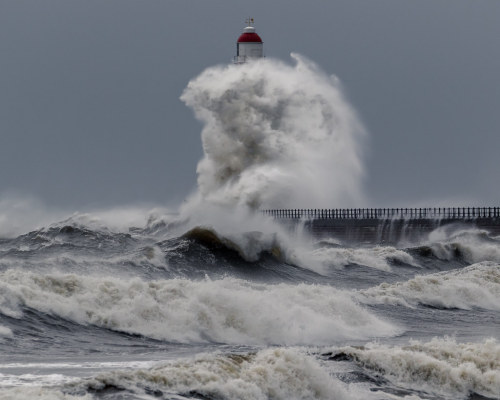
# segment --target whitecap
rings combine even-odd
[[[285,348],[264,349],[255,353],[245,354],[200,354],[193,358],[170,361],[149,369],[117,371],[103,373],[83,383],[84,388],[98,391],[107,386],[118,387],[136,391],[146,388],[150,391],[158,390],[164,393],[174,394],[194,393],[209,398],[257,400],[274,399],[329,399],[346,400],[352,398],[342,383],[330,376],[314,358],[296,349]]]
[[[412,341],[406,346],[390,346],[377,343],[370,343],[362,347],[355,347],[349,346],[335,349],[334,353],[343,353],[365,368],[373,370],[399,385],[440,394],[451,394],[466,396],[472,393],[478,393],[484,396],[496,398],[500,397],[500,345],[495,339],[487,339],[478,343],[457,343],[453,338],[435,338],[428,342]]]
[[[418,275],[408,281],[393,283],[384,283],[372,288],[361,290],[353,294],[362,301],[368,303],[380,303],[409,306],[414,306],[421,304],[442,308],[452,308],[469,309],[476,307],[492,310],[500,310],[500,265],[496,263],[484,262],[459,269],[425,275]]]
[[[170,341],[186,343],[199,342],[219,342],[235,344],[331,344],[343,339],[361,339],[392,335],[399,332],[398,328],[376,316],[353,301],[349,293],[326,285],[297,284],[260,284],[232,278],[197,281],[178,279],[150,281],[112,277],[90,277],[72,274],[40,274],[10,270],[0,274],[2,285],[9,290],[11,299],[17,299],[18,307],[27,306],[42,312],[52,314],[78,322]]]

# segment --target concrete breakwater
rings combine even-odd
[[[500,207],[449,207],[447,208],[375,208],[353,209],[296,209],[262,210],[263,214],[272,217],[291,229],[302,226],[316,237],[320,238],[331,237],[337,238],[345,242],[360,243],[396,243],[403,240],[412,241],[420,239],[434,230],[441,227],[452,228],[468,227],[483,229],[494,235],[500,235]]]

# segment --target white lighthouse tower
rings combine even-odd
[[[255,32],[254,21],[253,17],[246,20],[247,25],[244,29],[242,34],[239,37],[237,41],[237,52],[234,58],[234,63],[239,64],[244,63],[253,59],[260,58],[264,57],[263,52],[263,42],[259,35]]]

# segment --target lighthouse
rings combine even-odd
[[[234,64],[240,64],[245,63],[251,60],[264,57],[263,52],[263,42],[259,35],[255,32],[254,21],[253,17],[246,20],[247,25],[244,29],[242,34],[239,37],[237,41],[237,50],[236,55],[234,58]]]

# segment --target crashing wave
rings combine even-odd
[[[281,208],[286,204],[298,207],[327,207],[331,204],[350,204],[360,201],[363,170],[361,158],[361,143],[364,137],[364,131],[354,112],[344,98],[337,79],[326,75],[312,62],[297,54],[291,54],[297,65],[291,66],[272,59],[263,59],[256,62],[236,66],[232,65],[209,68],[189,83],[181,98],[204,124],[202,135],[204,155],[197,168],[199,193],[205,202],[224,205],[243,205],[252,209],[265,208]]]
[[[81,384],[85,389],[97,392],[109,387],[143,392],[146,388],[149,393],[161,393],[165,395],[187,395],[192,398],[242,399],[250,400],[279,399],[329,399],[346,400],[351,398],[342,384],[330,376],[314,358],[294,349],[277,348],[262,350],[256,353],[246,354],[202,354],[192,358],[167,362],[149,369],[142,369],[131,371],[119,371],[104,373]]]
[[[495,339],[488,339],[478,343],[457,343],[454,339],[446,338],[436,338],[428,342],[412,341],[406,346],[391,346],[374,343],[370,343],[362,347],[356,347],[348,346],[333,350],[333,359],[353,360],[364,368],[374,370],[379,374],[399,385],[416,388],[436,393],[452,393],[463,396],[475,393],[492,398],[500,398],[500,345]]]
[[[491,236],[488,232],[483,230],[470,228],[466,229],[460,229],[449,232],[444,229],[439,229],[435,231],[429,236],[429,240],[427,244],[417,249],[418,251],[429,253],[440,260],[448,261],[458,259],[470,264],[485,261],[489,261],[500,262],[500,241],[496,238]]]
[[[412,256],[404,251],[388,246],[377,246],[370,248],[332,247],[321,247],[312,251],[311,255],[324,266],[337,268],[355,264],[384,271],[391,271],[391,263],[400,263],[418,267],[418,264]]]
[[[245,232],[231,239],[221,236],[212,228],[198,226],[185,233],[182,237],[190,239],[214,249],[224,249],[234,251],[240,255],[246,261],[253,262],[259,260],[263,254],[270,254],[279,260],[282,256],[283,252],[280,247],[279,240],[276,233],[266,235],[262,232],[258,231],[249,232]]]
[[[357,292],[357,297],[362,301],[368,303],[381,303],[407,306],[411,307],[420,304],[441,308],[456,308],[468,310],[474,307],[500,311],[500,265],[492,262],[483,262],[459,269],[425,275],[418,275],[408,281],[393,283],[386,283]]]
[[[211,342],[237,344],[309,344],[313,345],[330,344],[343,339],[360,339],[396,334],[398,330],[355,303],[347,293],[328,286],[317,285],[259,284],[232,278],[216,280],[193,281],[184,279],[145,281],[138,278],[126,279],[111,277],[91,277],[62,273],[44,274],[9,270],[0,274],[0,310],[5,314],[21,319],[23,306],[77,322],[173,342],[188,343],[204,343]]]

